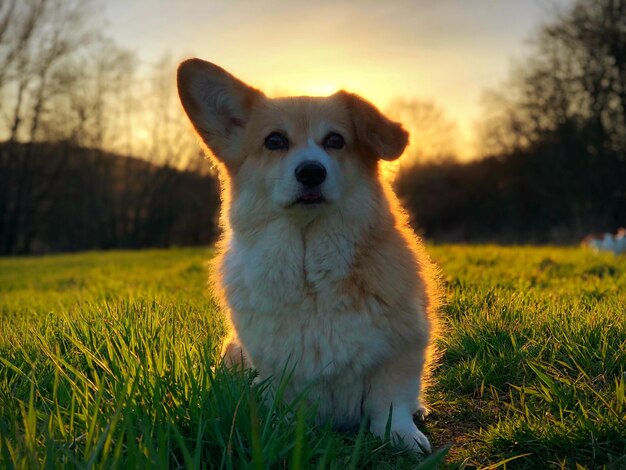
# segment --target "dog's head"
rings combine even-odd
[[[378,159],[393,160],[400,156],[408,143],[408,134],[401,125],[386,118],[375,106],[356,95],[341,91],[328,97],[297,97],[270,99],[258,90],[247,85],[216,65],[197,59],[182,62],[178,70],[178,90],[184,108],[197,132],[212,153],[223,165],[230,177],[234,204],[239,200],[252,212],[268,217],[287,214],[313,216],[336,207],[350,208],[361,201],[367,203],[378,177]]]

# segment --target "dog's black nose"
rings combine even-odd
[[[297,166],[295,173],[296,179],[305,186],[312,188],[321,184],[325,180],[327,172],[323,165],[314,161],[305,161]]]

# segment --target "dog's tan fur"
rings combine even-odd
[[[223,233],[213,271],[213,285],[232,323],[233,335],[225,349],[226,361],[254,366],[262,379],[278,377],[288,364],[294,367],[286,397],[293,397],[306,388],[309,400],[317,404],[320,421],[331,420],[337,427],[354,426],[368,416],[372,432],[382,437],[392,408],[391,434],[403,444],[418,451],[430,451],[430,444],[412,421],[412,412],[426,412],[420,399],[425,367],[429,361],[439,295],[437,272],[425,253],[421,242],[413,233],[395,196],[379,173],[379,160],[399,158],[407,144],[408,135],[401,125],[386,118],[372,104],[343,91],[326,98],[301,97],[270,99],[213,64],[192,58],[179,66],[178,83],[181,101],[196,130],[219,164],[223,191],[222,222]],[[313,207],[295,203],[301,189],[293,175],[294,165],[304,160],[316,160],[328,168],[328,178],[320,187],[326,202]],[[277,130],[288,136],[289,148],[283,151],[269,150],[262,145],[267,135]],[[327,148],[321,143],[328,132],[338,133],[346,140],[343,149]]]

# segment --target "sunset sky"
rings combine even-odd
[[[195,56],[217,63],[245,81],[264,90],[269,95],[299,94],[326,95],[342,88],[361,94],[383,108],[394,98],[400,96],[434,101],[445,110],[447,116],[457,121],[462,134],[461,156],[471,156],[474,123],[480,112],[481,95],[485,89],[496,86],[507,78],[513,59],[521,59],[528,50],[528,39],[558,8],[569,4],[571,0],[396,0],[329,1],[274,0],[264,1],[237,0],[221,1],[191,0],[109,0],[104,7],[108,32],[119,44],[136,52],[143,63],[151,63],[167,52],[179,59]]]

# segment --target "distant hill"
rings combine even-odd
[[[5,254],[38,253],[95,249],[159,247],[206,244],[213,242],[217,234],[216,221],[219,204],[219,186],[216,177],[164,166],[158,166],[143,160],[74,146],[67,143],[51,144],[18,144],[0,143],[0,251]]]

